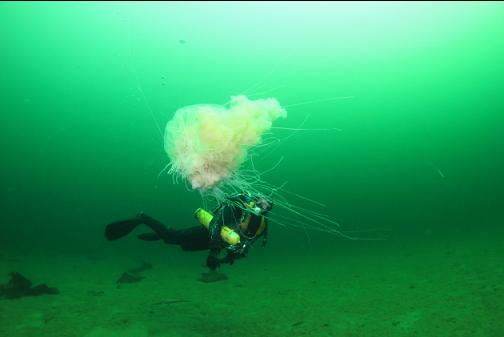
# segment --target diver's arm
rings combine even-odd
[[[266,226],[262,235],[263,236],[261,246],[264,247],[266,246],[268,238],[268,228],[266,223]]]
[[[233,265],[235,259],[241,258],[247,255],[243,252],[233,251],[226,249],[226,254],[223,258],[219,258],[220,249],[213,248],[210,251],[206,261],[206,264],[209,269],[213,270],[217,269],[222,263]]]
[[[219,248],[211,248],[206,261],[206,265],[210,270],[214,270],[218,268],[220,264],[221,263],[219,258],[218,257],[220,250]]]
[[[233,264],[235,259],[240,258],[246,256],[243,254],[238,254],[235,252],[228,250],[227,251],[226,256],[218,261],[221,263],[224,263],[232,265]]]
[[[233,246],[233,249],[226,249],[226,255],[224,258],[220,259],[220,263],[226,263],[232,265],[236,259],[243,258],[247,256],[248,250],[250,246],[254,241],[255,240],[250,240],[245,242],[244,242],[235,246]]]

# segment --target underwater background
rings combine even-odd
[[[175,2],[165,3],[3,2],[0,6],[1,177],[0,182],[0,284],[8,284],[10,272],[18,272],[37,284],[44,283],[59,290],[59,294],[0,300],[0,336],[114,336],[472,336],[499,337],[504,335],[504,228],[504,133],[504,3],[500,2],[263,2]],[[201,196],[161,171],[170,162],[163,149],[162,129],[180,107],[202,103],[223,104],[238,93],[254,98],[274,97],[287,109],[288,118],[276,121],[270,135],[277,141],[253,159],[258,171],[267,171],[262,179],[299,195],[286,194],[287,199],[304,208],[328,215],[354,236],[379,240],[348,240],[329,233],[271,222],[268,246],[254,245],[246,258],[218,269],[227,279],[216,282],[202,282],[206,252],[183,252],[176,246],[140,241],[133,234],[116,242],[106,242],[103,233],[106,224],[144,211],[170,226],[181,228],[197,225],[192,212],[203,204]],[[146,261],[153,267],[143,272],[141,282],[121,285],[116,282],[123,272]]]

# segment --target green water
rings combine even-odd
[[[35,281],[52,283],[61,289],[60,295],[0,301],[0,334],[7,336],[224,336],[239,333],[245,336],[501,336],[504,290],[498,284],[504,273],[498,261],[504,257],[502,234],[503,219],[504,101],[504,2],[435,3],[224,3],[4,3],[0,4],[1,194],[0,283],[6,282],[9,271],[21,271]],[[142,210],[177,229],[195,225],[192,212],[203,204],[200,195],[160,173],[168,162],[160,132],[179,107],[202,103],[225,104],[230,96],[243,93],[255,98],[275,97],[288,110],[288,118],[275,122],[277,127],[314,129],[310,131],[272,130],[272,137],[281,141],[254,162],[260,172],[276,167],[263,179],[324,204],[325,208],[294,197],[299,206],[326,214],[359,235],[386,237],[383,241],[349,241],[324,233],[271,223],[268,247],[253,247],[247,258],[220,269],[230,280],[209,285],[196,282],[206,253],[188,253],[157,243],[140,242],[132,236],[114,243],[106,242],[102,232],[106,223],[131,216]],[[156,266],[146,280],[120,292],[114,287],[118,273],[144,259]],[[152,302],[182,297],[177,291],[187,289],[191,306],[181,303],[162,309],[146,309],[141,293]],[[99,311],[88,291],[104,291]],[[228,290],[234,295],[219,296]]]

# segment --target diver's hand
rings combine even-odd
[[[220,266],[220,262],[217,256],[211,254],[209,255],[208,256],[206,262],[207,267],[211,270],[215,270]]]
[[[220,263],[225,263],[233,266],[235,259],[242,257],[234,252],[228,250],[226,255],[224,258],[220,259]]]

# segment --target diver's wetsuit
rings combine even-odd
[[[105,235],[107,239],[111,241],[116,240],[126,235],[135,229],[138,225],[143,224],[147,225],[154,233],[139,234],[138,237],[143,240],[150,241],[162,240],[168,244],[179,245],[184,251],[193,251],[210,250],[206,263],[209,268],[213,270],[217,268],[221,263],[227,263],[232,264],[236,258],[244,257],[246,255],[248,248],[258,237],[263,236],[263,246],[265,242],[267,230],[266,221],[262,216],[272,207],[269,203],[266,210],[259,215],[254,214],[249,217],[246,228],[239,229],[239,226],[248,212],[244,211],[244,207],[238,207],[237,205],[249,203],[252,199],[243,195],[239,195],[227,199],[233,203],[219,206],[213,212],[215,216],[208,229],[201,225],[179,230],[166,227],[166,226],[157,220],[143,213],[138,214],[135,218],[112,223],[106,226]],[[224,242],[219,235],[221,228],[225,225],[239,232],[241,240],[240,246],[232,247]],[[225,257],[221,258],[218,257],[220,252],[223,248],[227,248]],[[259,229],[262,220],[264,222],[259,233]]]
[[[207,228],[200,226],[196,226],[181,230],[177,230],[167,227],[159,221],[143,213],[139,213],[135,218],[116,222],[107,225],[105,232],[106,238],[111,241],[116,240],[126,235],[139,225],[144,224],[151,228],[154,233],[139,234],[138,238],[147,241],[152,241],[163,240],[165,243],[179,245],[183,250],[192,251],[206,250],[210,248],[210,239]]]

